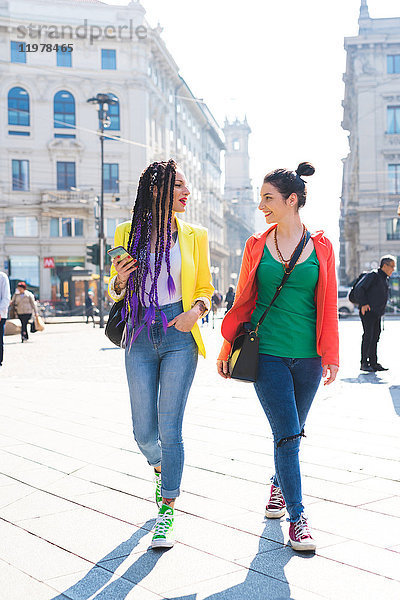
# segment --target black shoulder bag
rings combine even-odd
[[[311,236],[306,229],[292,257],[288,266],[285,270],[283,277],[269,305],[262,315],[255,328],[251,329],[250,323],[245,323],[243,327],[245,331],[237,336],[233,342],[230,354],[228,358],[228,367],[231,378],[248,382],[255,382],[257,377],[259,354],[259,340],[258,331],[260,327],[289,277]]]
[[[122,319],[122,310],[124,303],[124,299],[121,299],[113,304],[111,308],[105,330],[105,334],[112,343],[120,347],[124,347],[124,335],[126,324]]]

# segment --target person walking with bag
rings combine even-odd
[[[17,315],[21,322],[21,342],[27,341],[29,339],[27,327],[33,313],[34,317],[38,317],[38,311],[35,299],[32,293],[27,288],[26,283],[21,281],[17,285],[16,291],[11,299],[11,303]]]
[[[8,276],[5,273],[0,271],[0,367],[2,366],[4,354],[4,334],[5,324],[7,319],[9,306],[10,302],[10,288]]]
[[[123,246],[133,258],[114,259],[110,273],[109,294],[114,301],[124,300],[121,318],[126,321],[125,363],[130,395],[134,436],[139,447],[155,473],[155,497],[159,510],[151,547],[171,547],[174,543],[174,503],[179,494],[184,462],[182,434],[182,422],[187,399],[195,373],[199,354],[205,356],[205,350],[197,320],[210,310],[213,291],[209,261],[208,237],[206,229],[190,225],[175,216],[185,213],[189,192],[183,172],[178,169],[174,160],[166,162],[155,162],[145,169],[140,177],[132,221],[120,224],[116,229],[114,247]]]
[[[271,479],[270,495],[265,512],[266,518],[279,518],[288,512],[290,542],[294,550],[315,550],[316,545],[312,536],[302,501],[301,477],[299,458],[300,439],[304,434],[306,418],[322,377],[326,378],[325,385],[333,383],[338,372],[339,356],[337,289],[334,254],[331,243],[321,231],[310,235],[301,221],[299,210],[306,202],[306,185],[302,177],[311,175],[316,171],[310,163],[301,163],[295,171],[276,169],[265,176],[261,191],[260,209],[264,214],[268,228],[265,232],[252,235],[246,242],[234,305],[223,319],[222,334],[225,339],[217,363],[218,374],[229,379],[228,359],[234,340],[246,324],[259,339],[258,367],[254,386],[259,399],[268,419],[273,433],[275,473]]]
[[[367,273],[361,277],[359,281],[354,287],[356,300],[359,305],[359,314],[363,328],[363,333],[361,347],[361,363],[360,370],[370,372],[383,371],[389,370],[378,362],[377,353],[377,345],[380,337],[381,329],[381,320],[384,314],[389,297],[389,279],[393,273],[396,267],[396,258],[391,255],[381,257],[380,266],[378,270]]]

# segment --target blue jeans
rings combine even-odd
[[[125,362],[130,395],[134,436],[139,448],[151,466],[156,467],[161,465],[162,479],[161,493],[164,498],[176,498],[179,494],[184,462],[184,450],[182,436],[182,422],[187,399],[195,373],[198,359],[198,348],[192,334],[179,331],[173,326],[164,333],[160,312],[156,310],[156,315],[151,328],[149,341],[147,326],[143,329],[130,348],[125,350]],[[182,301],[161,307],[169,322],[183,311]]]
[[[272,480],[275,485],[281,488],[286,504],[290,521],[295,522],[304,510],[302,500],[301,479],[299,457],[300,439],[304,432],[305,421],[320,382],[322,374],[321,358],[284,358],[260,353],[258,376],[254,385],[258,396],[271,427],[274,440],[274,451],[275,473]]]

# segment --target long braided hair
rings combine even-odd
[[[175,285],[170,270],[171,229],[173,198],[177,164],[171,159],[167,162],[154,162],[145,169],[140,176],[136,199],[134,207],[127,250],[137,261],[137,270],[129,276],[122,314],[122,319],[127,323],[127,335],[126,344],[131,346],[146,325],[149,337],[151,324],[154,319],[156,309],[160,310],[157,284],[161,269],[164,256],[167,268],[168,278],[167,286],[171,298],[175,292]],[[155,254],[154,273],[151,272],[150,262],[151,236],[153,217],[154,191],[155,187],[157,191],[155,202],[155,215],[157,231]],[[145,302],[145,294],[146,280],[149,275],[151,280],[150,291]],[[164,331],[167,331],[168,319],[162,310],[161,315]],[[167,239],[165,244],[165,220],[167,220]],[[140,323],[144,311],[143,324]]]

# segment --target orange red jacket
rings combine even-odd
[[[315,292],[315,302],[317,311],[316,320],[316,330],[317,352],[321,356],[323,365],[333,364],[339,366],[339,348],[336,271],[335,266],[335,259],[332,244],[324,235],[321,230],[311,235],[319,263],[319,276]],[[224,340],[219,356],[220,360],[227,360],[233,340],[240,333],[243,323],[250,321],[252,313],[255,308],[258,290],[257,289],[256,272],[262,257],[268,233],[276,227],[275,223],[266,232],[254,234],[247,240],[245,248],[236,292],[235,301],[231,309],[224,317],[221,330]]]

